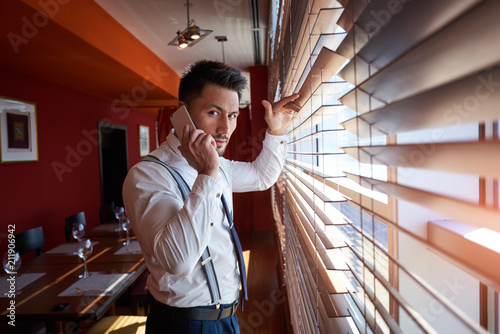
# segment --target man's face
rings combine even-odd
[[[237,117],[239,114],[239,100],[237,92],[224,88],[210,84],[205,87],[202,95],[192,101],[188,107],[188,110],[193,121],[197,128],[203,130],[215,139],[219,156],[223,156],[229,140],[237,124]]]

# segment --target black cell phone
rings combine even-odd
[[[61,303],[56,305],[51,309],[55,312],[58,312],[66,310],[70,307],[70,304],[68,303]]]

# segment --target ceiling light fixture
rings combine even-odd
[[[178,32],[177,43],[177,45],[179,49],[183,49],[187,47],[188,45],[187,41],[186,40],[183,35],[180,34],[180,32]]]
[[[168,43],[168,45],[177,46],[178,49],[183,49],[187,47],[191,47],[210,34],[213,30],[202,29],[195,23],[194,19],[190,19],[189,11],[189,7],[193,5],[189,3],[189,0],[187,0],[186,6],[187,8],[187,20],[188,24],[187,28],[182,31],[177,31],[177,36],[173,40]]]

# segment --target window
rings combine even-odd
[[[498,334],[500,275],[497,265],[500,253],[493,245],[499,244],[500,221],[499,200],[500,148],[498,119],[500,114],[500,54],[496,36],[500,35],[500,1],[395,1],[391,0],[295,1],[273,2],[273,12],[279,14],[273,26],[271,96],[281,97],[297,92],[301,94],[296,103],[302,106],[289,128],[289,144],[286,165],[280,180],[274,188],[273,197],[292,323],[296,333],[342,333],[441,332],[472,333],[489,331]]]

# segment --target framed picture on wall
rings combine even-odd
[[[149,138],[149,126],[139,125],[139,154],[142,158],[143,157],[150,153]]]
[[[7,163],[38,161],[37,132],[36,109],[36,104],[4,97],[0,97],[0,163]]]

